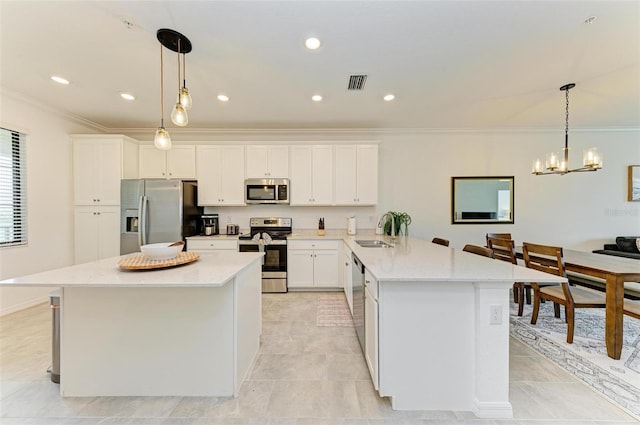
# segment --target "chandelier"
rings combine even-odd
[[[583,167],[569,170],[568,122],[569,120],[569,90],[575,87],[575,83],[570,83],[560,87],[560,91],[565,91],[566,104],[565,113],[565,146],[561,155],[555,152],[547,153],[544,168],[541,159],[536,159],[533,164],[532,174],[539,175],[557,174],[562,175],[573,172],[596,171],[602,167],[603,161],[602,155],[598,152],[597,148],[592,148],[586,149],[583,153]]]
[[[159,29],[157,32],[157,38],[160,43],[160,84],[161,106],[161,123],[155,134],[154,140],[154,144],[158,149],[165,150],[171,149],[172,144],[170,136],[168,132],[164,127],[164,89],[163,58],[163,46],[178,53],[178,99],[172,110],[171,117],[173,124],[180,126],[186,126],[188,122],[187,110],[191,108],[191,98],[186,87],[186,78],[184,74],[185,65],[185,54],[192,50],[192,45],[188,38],[176,31],[169,29]],[[181,79],[180,68],[180,55],[182,55],[183,70],[182,81],[184,86],[180,86]]]

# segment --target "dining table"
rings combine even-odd
[[[605,339],[608,356],[614,359],[620,359],[623,345],[623,322],[624,282],[640,282],[640,260],[569,249],[563,249],[563,254],[566,271],[577,273],[605,280],[606,298]],[[518,257],[522,259],[522,246],[517,246],[516,251]]]

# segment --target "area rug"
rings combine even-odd
[[[344,294],[340,293],[335,295],[325,295],[318,297],[317,302],[316,326],[353,327],[353,320]]]
[[[625,316],[623,332],[624,336],[621,360],[615,360],[608,357],[604,340],[605,330],[605,309],[580,309],[576,310],[574,344],[566,343],[567,326],[564,320],[564,307],[560,319],[553,316],[553,303],[542,303],[536,326],[530,324],[532,307],[526,304],[523,317],[517,317],[517,305],[512,303],[510,322],[511,336],[524,343],[591,387],[597,392],[636,418],[640,421],[640,320]]]

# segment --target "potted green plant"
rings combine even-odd
[[[391,235],[392,221],[392,215],[393,217],[393,221],[395,225],[395,235],[397,236],[401,235],[408,236],[408,226],[412,221],[411,216],[405,212],[401,212],[389,211],[386,216],[386,220],[384,224],[384,233],[387,235]]]

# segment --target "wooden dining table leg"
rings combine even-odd
[[[624,287],[624,278],[621,276],[607,275],[606,282],[606,327],[605,331],[607,352],[609,357],[620,360],[623,342],[623,309]]]

